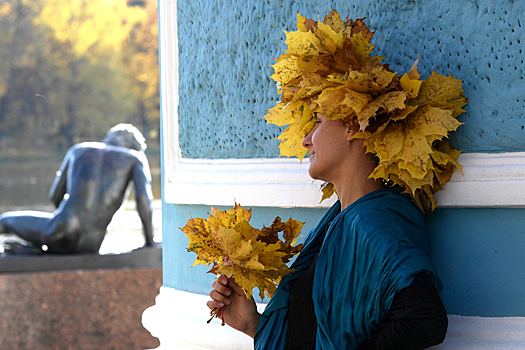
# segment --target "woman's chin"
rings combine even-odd
[[[318,176],[320,175],[315,171],[315,167],[311,166],[313,165],[311,163],[310,166],[308,170],[309,175],[312,179],[316,180],[320,180]]]

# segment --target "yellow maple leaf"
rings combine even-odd
[[[372,97],[369,94],[356,92],[348,89],[344,86],[340,86],[333,88],[326,88],[314,99],[311,101],[317,104],[316,112],[323,113],[330,120],[346,119],[349,116],[354,115],[362,111],[363,108],[368,104]]]
[[[403,89],[407,94],[408,98],[414,98],[418,96],[422,81],[419,80],[419,74],[415,75],[416,74],[405,73],[400,79],[400,83]],[[416,79],[410,77],[413,76],[413,77],[418,76],[418,78]]]
[[[408,117],[393,124],[386,129],[365,139],[365,144],[368,152],[376,153],[380,161],[378,168],[372,173],[371,178],[382,178],[394,174],[401,180],[409,193],[413,194],[425,185],[432,186],[435,167],[432,154],[443,164],[445,152],[437,153],[431,145],[436,141],[440,141],[451,131],[456,130],[460,124],[452,115],[452,111],[434,107],[427,105]],[[448,163],[453,159],[449,158]]]
[[[335,193],[336,193],[334,185],[331,183],[326,182],[321,185],[321,190],[323,194],[320,202],[324,201],[324,200],[329,198]]]
[[[323,35],[326,40],[321,39],[320,41],[324,43],[324,45],[327,49],[330,48],[328,52],[330,53],[334,53],[336,49],[340,48],[343,46],[345,39],[343,33],[335,31],[331,26],[323,23],[319,21],[318,26],[319,33]]]
[[[272,79],[286,83],[304,74],[313,73],[328,69],[323,65],[318,63],[312,60],[301,59],[296,57],[291,57],[281,60],[272,66],[276,72],[271,76]]]
[[[307,30],[305,24],[305,22],[306,18],[302,16],[298,13],[297,14],[297,26],[298,30],[303,31],[301,32],[306,32]]]
[[[369,41],[363,32],[359,32],[359,33],[352,35],[351,39],[352,41],[352,47],[354,48],[356,56],[359,62],[359,63],[363,64],[367,62],[371,62],[380,63],[384,57],[377,56],[371,57],[370,54],[373,49],[376,45],[371,45]]]
[[[213,245],[213,238],[209,234],[209,227],[206,220],[198,218],[194,219],[190,219],[184,228],[180,229],[186,234],[189,239],[188,251],[192,251],[197,253],[197,258],[193,266],[200,264],[212,264],[215,260],[215,251]]]
[[[286,265],[290,258],[301,250],[302,246],[293,244],[304,224],[290,218],[287,222],[282,223],[279,217],[275,219],[270,228],[256,229],[249,224],[251,217],[251,210],[247,210],[236,204],[234,208],[223,212],[217,208],[212,208],[211,213],[207,220],[199,218],[189,220],[184,228],[180,228],[190,240],[188,250],[197,254],[194,266],[200,264],[207,265],[214,264],[210,272],[217,274],[224,274],[229,277],[234,276],[236,281],[251,299],[253,287],[259,288],[261,299],[265,294],[271,297],[280,278],[293,271]],[[284,240],[279,239],[279,232],[282,232]]]
[[[417,97],[410,101],[411,104],[416,105],[423,105],[427,103],[432,103],[453,101],[463,96],[462,81],[451,76],[443,76],[435,71],[425,80],[421,84],[419,93]]]
[[[394,111],[398,109],[405,109],[406,93],[402,91],[393,91],[384,94],[375,99],[369,103],[357,114],[357,118],[360,125],[360,129],[363,130],[369,125],[370,119],[376,116],[378,112],[385,113],[389,113]]]
[[[313,32],[309,31],[303,32],[304,31],[287,32],[285,31],[287,38],[285,42],[288,46],[287,53],[292,53],[300,56],[311,57],[318,56],[321,52],[322,47],[321,42],[317,36]]]
[[[290,124],[291,121],[295,122],[296,120],[295,114],[301,103],[300,101],[294,103],[298,106],[289,106],[291,104],[279,103],[274,107],[268,110],[268,112],[265,117],[268,123],[274,124],[278,126],[284,126]]]
[[[277,137],[278,140],[282,140],[279,146],[280,150],[280,155],[289,157],[296,156],[302,161],[308,150],[302,146],[302,141],[315,126],[314,114],[308,106],[304,105],[303,104],[302,109],[296,110],[299,115],[295,115],[296,118],[294,122],[286,128],[282,134]]]
[[[345,28],[345,24],[342,20],[339,13],[332,9],[331,8],[331,12],[325,16],[324,21],[324,23],[330,26],[334,31],[338,33],[342,33],[343,32]]]

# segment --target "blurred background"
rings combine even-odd
[[[64,156],[70,146],[83,141],[100,141],[111,126],[121,123],[131,123],[144,134],[148,147],[146,151],[153,175],[155,240],[161,241],[160,220],[159,81],[157,1],[149,0],[0,0],[0,212],[27,209],[50,211],[55,209],[48,198],[49,189]],[[142,227],[131,198],[116,215],[100,253],[127,251],[143,244]]]

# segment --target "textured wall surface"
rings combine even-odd
[[[296,12],[310,18],[324,17],[332,7],[344,17],[348,14],[352,18],[367,17],[367,23],[376,33],[372,42],[377,45],[375,54],[388,56],[384,61],[401,74],[408,70],[421,53],[419,69],[424,79],[435,69],[441,74],[450,74],[464,81],[464,90],[470,101],[466,113],[459,119],[466,123],[453,137],[456,148],[471,152],[516,151],[525,150],[525,89],[523,55],[525,3],[511,0],[460,0],[456,1],[426,0],[297,1],[291,0],[271,1],[194,0],[178,2],[178,17],[180,92],[179,120],[180,124],[180,143],[184,158],[234,158],[275,157],[279,154],[275,137],[281,132],[277,126],[267,124],[263,118],[268,108],[272,107],[279,98],[273,81],[269,77],[274,70],[269,67],[285,48],[283,30],[296,30]]]

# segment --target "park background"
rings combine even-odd
[[[156,1],[120,0],[116,1],[96,0],[5,0],[0,3],[0,212],[25,209],[51,211],[55,209],[48,198],[49,190],[67,149],[75,143],[86,141],[100,141],[111,126],[121,123],[131,123],[144,134],[148,146],[146,154],[150,163],[156,212],[156,241],[161,240],[160,221],[160,155],[159,118],[158,10]],[[128,251],[142,244],[141,224],[133,209],[133,201],[129,201],[116,216],[101,252],[115,252]],[[135,234],[129,240],[129,230]]]
[[[0,213],[13,210],[37,210],[51,212],[55,209],[48,197],[51,185],[69,146],[84,141],[101,141],[110,127],[120,123],[130,123],[137,127],[146,138],[147,147],[146,153],[152,173],[154,240],[161,243],[160,137],[159,132],[160,115],[158,39],[158,8],[156,0],[0,0]],[[21,350],[80,349],[143,349],[156,347],[159,343],[141,324],[141,313],[153,302],[162,282],[161,247],[130,252],[144,244],[142,225],[136,211],[132,190],[130,196],[113,218],[98,256],[9,256],[3,253],[4,239],[13,240],[8,236],[0,236],[0,348]]]

